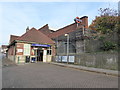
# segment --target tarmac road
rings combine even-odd
[[[2,69],[2,87],[5,88],[118,88],[118,77],[114,76],[107,75],[96,73],[79,70],[70,68],[64,67],[59,66],[46,63],[38,62],[40,63],[33,63],[22,65],[15,65],[14,63],[6,66],[6,64],[2,64],[4,65]],[[8,62],[3,62],[6,63]]]

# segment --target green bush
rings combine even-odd
[[[105,40],[105,36],[100,36],[99,39],[100,40],[102,41]]]
[[[104,45],[100,48],[105,51],[114,50],[116,48],[116,44],[112,42],[108,41],[104,41],[103,44]]]

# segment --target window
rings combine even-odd
[[[24,55],[30,55],[30,46],[31,48],[30,44],[24,44]]]
[[[50,46],[47,50],[47,55],[52,55],[52,51]]]
[[[47,55],[51,55],[51,50],[47,50]]]

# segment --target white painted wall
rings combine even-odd
[[[43,53],[43,62],[46,62],[47,58],[47,50],[44,50]]]

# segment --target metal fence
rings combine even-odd
[[[81,28],[79,29],[74,31],[68,34],[70,36],[68,37],[67,37],[64,35],[58,37],[53,40],[56,42],[56,52],[57,50],[56,56],[53,57],[53,62],[66,63],[76,64],[78,65],[90,67],[101,68],[107,69],[118,70],[118,56],[117,52],[111,53],[113,52],[99,52],[100,50],[100,46],[101,48],[102,44],[101,40],[95,39],[85,39],[83,36],[83,29]],[[116,42],[118,40],[116,35],[113,35],[112,41]],[[84,29],[85,33],[89,33],[89,30],[85,30]],[[106,40],[110,40],[109,36]],[[68,49],[68,53],[67,51]]]

